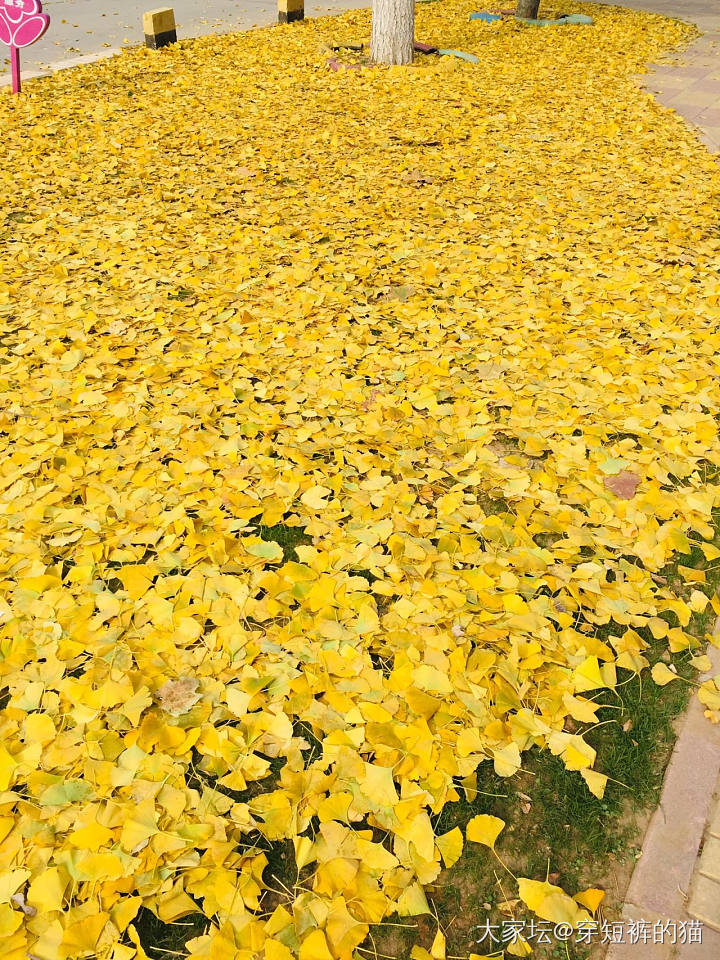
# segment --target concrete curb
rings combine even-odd
[[[54,73],[58,71],[96,62],[120,54],[123,48],[110,48],[96,53],[85,54],[76,58],[58,61],[51,64],[46,70],[36,71],[22,71],[22,81],[50,76]],[[10,75],[0,77],[0,87],[9,87],[12,83]]]
[[[695,694],[682,720],[677,741],[666,772],[660,803],[651,820],[643,842],[642,854],[636,865],[626,894],[623,918],[626,922],[644,920],[654,923],[659,920],[687,924],[690,919],[686,905],[699,853],[713,806],[720,770],[720,725],[713,725],[704,717],[704,708]],[[669,935],[664,943],[627,943],[610,945],[605,960],[720,960],[720,934],[705,925],[702,930],[702,943],[672,944]],[[713,667],[699,680],[704,681],[720,672],[720,649],[710,646],[707,652]]]

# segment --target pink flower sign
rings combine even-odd
[[[14,93],[20,93],[19,49],[31,45],[45,33],[49,24],[49,16],[43,13],[40,0],[0,0],[0,41],[10,47],[12,78],[12,88]]]

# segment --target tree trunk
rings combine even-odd
[[[396,65],[404,65],[413,62],[414,27],[414,0],[373,0],[372,7],[371,56],[374,62]]]
[[[517,0],[516,16],[525,19],[537,19],[540,4],[540,0]]]

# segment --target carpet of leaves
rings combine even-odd
[[[360,955],[370,923],[428,910],[423,888],[461,854],[463,832],[434,836],[434,815],[472,787],[479,763],[511,777],[531,746],[552,750],[600,796],[605,786],[601,760],[570,723],[588,724],[620,676],[646,668],[646,637],[664,638],[672,652],[699,647],[687,624],[713,600],[697,570],[690,594],[680,597],[657,571],[696,545],[714,562],[712,510],[720,505],[720,171],[679,118],[657,106],[633,79],[645,63],[692,35],[689,27],[654,16],[573,3],[595,26],[538,29],[467,21],[473,2],[418,5],[416,36],[425,42],[477,53],[479,64],[419,54],[413,67],[329,71],[327,48],[369,38],[369,12],[123,55],[28,84],[21,97],[0,96],[3,137],[0,305],[0,921],[4,960],[145,957],[134,922],[142,905],[166,923],[202,911],[208,928],[186,946],[193,960],[346,960]],[[574,900],[552,885],[520,880],[520,896],[540,915],[577,922],[598,907],[594,893]],[[269,889],[268,856],[285,842],[300,879],[293,889]],[[480,816],[465,839],[492,846],[503,821]],[[699,690],[710,720],[720,717],[719,685],[710,680]]]

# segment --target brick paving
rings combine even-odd
[[[700,702],[694,699],[684,719],[667,772],[660,803],[649,825],[642,851],[627,892],[622,917],[627,921],[670,921],[681,925],[695,919],[703,924],[701,942],[673,943],[670,936],[661,943],[627,943],[610,946],[605,960],[720,960],[720,730],[705,720]],[[695,128],[709,151],[720,155],[720,0],[626,0],[622,5],[696,23],[703,35],[662,64],[656,64],[638,80],[665,106],[674,110]],[[711,647],[708,652],[714,665],[709,675],[720,672],[720,650]]]
[[[673,943],[671,934],[659,943],[629,943],[629,926],[626,942],[609,947],[606,960],[720,960],[720,725],[714,726],[704,717],[704,709],[695,696],[681,721],[676,745],[666,772],[660,803],[649,824],[640,857],[627,890],[623,912],[625,923],[645,921],[651,924],[669,922],[685,929],[693,920],[702,922],[700,942]],[[708,652],[712,665],[708,677],[720,672],[720,649],[710,647]]]
[[[662,64],[654,65],[650,73],[641,78],[644,85],[662,105],[672,108],[689,123],[698,129],[700,139],[711,152],[720,154],[720,0],[626,0],[621,5],[634,9],[655,12],[674,18],[695,23],[703,33],[701,37]],[[720,960],[720,952],[715,959]]]
[[[623,914],[625,921],[669,921],[681,924],[694,919],[703,922],[702,943],[671,943],[671,936],[662,943],[627,943],[610,946],[606,960],[720,960],[720,731],[704,718],[701,705],[695,698],[687,712],[666,775],[661,802],[650,823],[639,861],[628,888]],[[662,64],[652,65],[650,72],[639,79],[661,104],[673,109],[698,131],[699,138],[711,152],[720,154],[720,0],[624,0],[621,6],[654,12],[697,24],[703,35]],[[720,651],[711,647],[712,675],[720,671]]]
[[[718,932],[718,940],[720,944],[720,776],[716,783],[714,803],[705,833],[701,856],[697,860],[687,908],[689,914]]]

